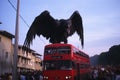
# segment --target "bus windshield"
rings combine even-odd
[[[73,62],[68,60],[67,61],[63,60],[65,61],[57,60],[59,61],[45,61],[44,64],[44,70],[71,70],[73,68],[74,64]]]
[[[66,46],[62,46],[64,47],[47,47],[45,48],[45,52],[43,53],[48,54],[56,54],[54,53],[61,54],[69,54],[70,52],[70,47]]]

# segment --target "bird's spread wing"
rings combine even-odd
[[[39,37],[41,35],[45,37],[46,37],[46,39],[50,38],[51,37],[53,32],[54,32],[56,26],[56,22],[54,18],[50,16],[49,12],[47,11],[42,12],[39,16],[36,17],[28,31],[26,37],[23,47],[30,48],[30,45],[37,34]]]
[[[83,28],[82,19],[78,11],[75,11],[70,18],[70,19],[72,23],[72,25],[70,29],[72,29],[71,32],[71,34],[69,35],[71,35],[76,31],[79,36],[81,40],[81,44],[83,48],[84,42],[84,37]]]

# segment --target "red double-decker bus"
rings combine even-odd
[[[46,45],[44,51],[44,59],[43,63],[44,65],[43,76],[44,80],[88,80],[88,78],[90,71],[90,63],[89,56],[72,45],[70,44],[64,44],[56,43],[58,44],[54,44]]]

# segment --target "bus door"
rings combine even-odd
[[[80,80],[80,66],[78,62],[77,65],[77,69],[76,73],[77,71],[76,80]]]

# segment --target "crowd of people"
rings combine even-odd
[[[90,80],[120,80],[120,65],[116,65],[118,66],[99,66],[91,67],[91,71]]]
[[[28,71],[26,72],[19,72],[18,75],[18,80],[43,80],[42,73],[41,71]],[[10,73],[5,73],[5,74],[0,76],[0,80],[12,80],[12,74],[11,73],[9,74]]]
[[[120,80],[120,65],[116,65],[118,66],[97,66],[91,67],[90,78],[90,80]],[[22,72],[18,73],[18,80],[43,80],[42,72],[40,71],[34,71],[30,72],[32,71],[28,71],[26,72]],[[0,76],[0,80],[12,80],[12,74],[10,73],[11,74],[6,73],[6,74]]]

